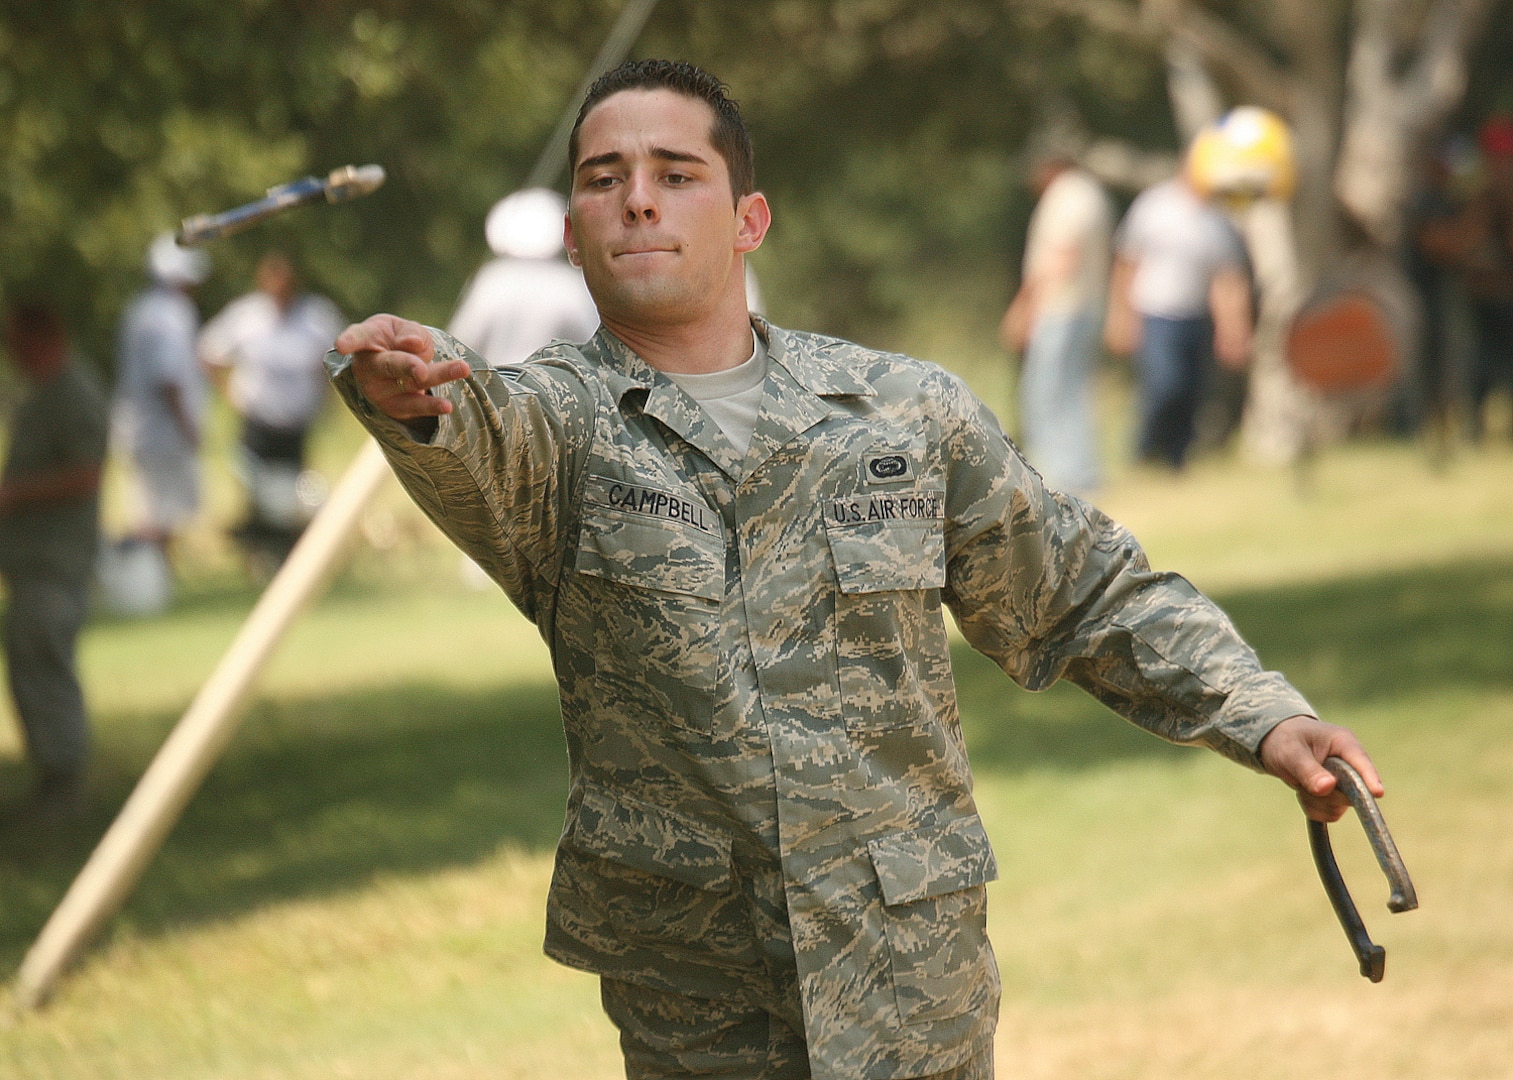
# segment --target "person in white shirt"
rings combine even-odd
[[[207,323],[198,340],[199,357],[241,418],[240,463],[249,494],[247,520],[237,529],[237,537],[253,552],[281,561],[303,527],[306,511],[294,493],[298,478],[305,468],[307,435],[327,396],[323,356],[344,324],[342,313],[326,298],[300,289],[298,275],[288,256],[273,251],[261,258],[256,271],[257,289],[233,301]]]
[[[566,202],[557,192],[543,188],[530,188],[515,192],[496,203],[485,220],[485,237],[496,258],[483,266],[470,283],[447,330],[472,344],[495,367],[517,364],[552,340],[587,341],[598,327],[599,319],[580,270],[568,264],[562,241]]]
[[[130,301],[121,318],[116,356],[117,374],[111,420],[111,441],[115,450],[130,459],[139,510],[131,537],[154,545],[165,555],[175,535],[198,513],[201,497],[199,450],[208,394],[204,374],[195,361],[195,340],[201,317],[189,292],[207,278],[210,262],[203,252],[179,247],[171,234],[163,233],[150,244],[145,263],[153,283]]]
[[[1052,157],[1037,166],[1033,184],[1041,197],[1030,220],[1021,283],[1000,325],[1001,344],[1023,357],[1019,387],[1020,432],[1027,458],[1053,486],[1085,495],[1100,483],[1092,384],[1110,260],[1112,212],[1107,195],[1097,180],[1066,157]]]
[[[1200,196],[1186,173],[1148,188],[1135,199],[1118,229],[1105,338],[1110,350],[1121,355],[1136,352],[1140,396],[1136,452],[1140,460],[1180,469],[1195,437],[1196,418],[1216,359],[1232,370],[1242,370],[1249,361],[1252,327],[1248,262],[1241,238],[1224,214]]]

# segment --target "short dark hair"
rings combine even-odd
[[[715,76],[689,62],[655,59],[625,62],[601,76],[589,88],[570,134],[568,152],[570,168],[575,168],[578,160],[579,130],[587,114],[606,98],[622,91],[637,89],[666,89],[704,102],[713,110],[714,120],[710,134],[711,142],[727,164],[733,195],[737,199],[755,191],[754,152],[752,142],[736,101],[729,96],[729,88]]]

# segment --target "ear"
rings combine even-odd
[[[737,227],[735,250],[743,254],[757,249],[761,244],[771,224],[771,212],[765,196],[758,191],[742,197],[737,203],[736,210]]]
[[[573,237],[573,229],[570,215],[564,214],[564,223],[563,244],[566,250],[569,263],[575,267],[581,267],[582,263],[578,249]]]

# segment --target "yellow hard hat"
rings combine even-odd
[[[1201,194],[1225,199],[1289,198],[1297,185],[1291,135],[1287,125],[1273,112],[1256,106],[1244,106],[1232,110],[1217,121],[1204,127],[1195,138],[1189,151],[1187,163],[1189,178]]]

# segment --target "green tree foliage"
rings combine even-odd
[[[344,164],[382,163],[390,179],[376,195],[341,207],[305,207],[208,246],[216,270],[199,297],[208,312],[248,286],[252,262],[271,245],[293,250],[311,281],[354,316],[385,308],[441,322],[486,252],[480,223],[492,202],[522,182],[620,10],[619,0],[431,0],[115,0],[8,1],[0,18],[0,293],[47,292],[65,305],[90,353],[107,361],[121,305],[142,280],[141,259],[151,237],[195,213],[216,211],[256,198],[272,185]],[[663,0],[635,53],[687,57],[721,73],[748,111],[758,143],[759,180],[778,208],[771,244],[756,260],[772,311],[786,321],[879,340],[908,339],[920,319],[988,327],[1006,296],[1029,202],[1018,152],[1051,103],[1075,106],[1093,128],[1156,144],[1172,142],[1157,59],[1071,19],[998,0]]]

